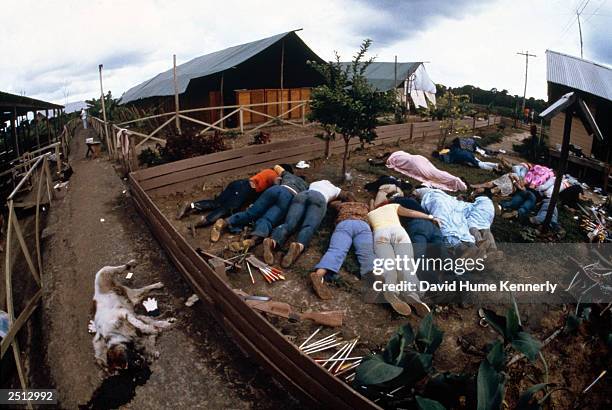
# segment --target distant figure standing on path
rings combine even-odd
[[[87,111],[83,108],[81,111],[80,117],[81,117],[83,124],[83,128],[86,129],[88,128],[87,119]]]

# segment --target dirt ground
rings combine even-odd
[[[326,249],[333,227],[333,216],[329,212],[308,249],[286,273],[287,280],[267,284],[257,272],[254,286],[246,271],[229,274],[230,284],[251,294],[271,296],[275,300],[286,301],[299,311],[346,309],[346,320],[340,331],[345,340],[360,337],[354,353],[360,355],[380,351],[399,326],[407,322],[416,327],[420,320],[416,317],[402,318],[383,305],[364,304],[360,297],[360,284],[355,274],[359,270],[355,259],[350,254],[341,273],[342,283],[333,289],[334,299],[330,301],[320,301],[311,290],[308,275]],[[493,330],[479,326],[477,311],[479,306],[456,304],[435,307],[436,323],[445,333],[444,341],[434,357],[434,367],[440,371],[476,373],[486,347],[495,337]],[[600,346],[587,336],[569,337],[563,336],[542,351],[548,360],[550,381],[577,389],[586,386],[603,369],[598,361],[606,357]],[[220,242],[214,244],[209,241],[209,229],[198,229],[194,238],[187,226],[199,217],[194,215],[178,221],[174,220],[177,205],[183,201],[214,197],[230,180],[249,176],[245,174],[208,182],[187,192],[154,199],[162,211],[185,236],[192,245],[225,257],[233,256],[227,247],[230,242],[239,239],[238,235],[225,234]],[[400,149],[429,156],[434,146],[436,141],[411,145],[376,147],[352,154],[349,163],[352,181],[340,187],[353,192],[361,200],[369,200],[372,196],[363,189],[364,184],[383,174],[406,178],[384,167],[372,167],[367,162],[368,158]],[[543,340],[563,325],[568,306],[533,305],[521,307],[524,325],[539,339]],[[543,372],[542,363],[530,364],[524,360],[511,368],[506,399],[511,409],[521,392],[541,379]],[[305,176],[308,182],[326,178],[340,185],[340,157],[333,157],[328,160],[310,161],[311,167],[297,173]],[[310,322],[293,323],[286,320],[267,316],[289,339],[299,344],[318,327]],[[464,178],[470,183],[478,183],[493,179],[495,175],[488,171],[447,164],[434,160],[436,166]],[[497,218],[492,229],[499,241],[520,242],[518,222],[510,222]],[[589,397],[591,401],[582,408],[597,408],[611,399],[605,396],[606,387],[603,382]],[[533,263],[525,274],[538,274],[555,271],[550,265]],[[553,399],[556,408],[569,408],[569,397],[558,393]],[[524,138],[516,134],[511,136],[512,142],[499,145],[504,147]],[[260,245],[252,252],[263,260]],[[562,216],[562,221],[575,225],[573,218]],[[501,314],[507,307],[495,306]],[[326,335],[336,331],[330,329],[321,333]],[[477,353],[465,348],[467,342]],[[278,266],[281,256],[278,252],[276,260]],[[578,242],[584,238],[572,238]]]
[[[93,131],[79,129],[72,143],[71,160],[74,172],[63,198],[53,205],[44,243],[45,288],[43,318],[44,343],[47,347],[45,367],[50,377],[48,384],[34,387],[54,387],[58,389],[60,408],[125,408],[142,409],[165,408],[275,408],[299,405],[256,366],[245,359],[208,313],[198,304],[186,308],[183,303],[192,293],[152,236],[133,206],[125,182],[118,177],[110,162],[104,159],[84,160],[85,147],[84,140]],[[175,316],[178,320],[172,328],[163,332],[156,343],[161,357],[152,364],[149,373],[134,378],[102,380],[101,373],[94,363],[92,337],[87,330],[90,313],[94,275],[102,266],[122,264],[131,259],[138,260],[133,279],[125,281],[128,286],[137,287],[159,281],[166,287],[154,293],[163,316]]]

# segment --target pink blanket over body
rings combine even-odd
[[[391,154],[387,161],[386,166],[392,169],[417,180],[428,186],[449,191],[462,191],[467,189],[465,183],[460,179],[447,172],[438,169],[426,158],[420,155],[412,155],[403,151],[398,151]]]

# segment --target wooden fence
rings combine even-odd
[[[8,212],[8,221],[6,229],[5,268],[6,294],[6,303],[9,321],[9,329],[7,335],[2,340],[0,346],[1,359],[11,346],[22,390],[27,389],[27,384],[21,359],[19,344],[16,338],[19,331],[31,316],[36,308],[42,296],[43,285],[42,280],[43,274],[42,257],[40,241],[40,211],[41,201],[45,193],[50,205],[53,195],[51,172],[49,168],[49,159],[50,153],[45,153],[34,159],[33,163],[9,196],[7,200]],[[16,318],[15,313],[13,296],[12,279],[13,262],[15,254],[11,245],[13,234],[17,238],[21,251],[25,258],[29,270],[37,285],[36,291]],[[32,189],[36,186],[35,201],[36,210],[35,217],[35,258],[33,257],[25,240],[20,223],[15,212],[15,198],[28,183]]]

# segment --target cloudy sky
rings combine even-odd
[[[131,87],[172,66],[172,54],[176,53],[179,64],[199,55],[293,29],[304,28],[299,34],[313,50],[325,59],[331,59],[335,49],[347,60],[365,37],[373,39],[372,53],[380,61],[392,61],[396,54],[399,61],[427,61],[427,70],[434,81],[451,86],[471,84],[484,88],[508,89],[510,93],[522,95],[525,60],[515,52],[528,50],[538,57],[530,59],[528,96],[546,98],[545,50],[549,49],[579,56],[580,47],[576,10],[580,10],[584,42],[584,58],[612,66],[612,0],[357,0],[259,1],[217,0],[153,1],[68,0],[46,1],[3,0],[0,33],[3,56],[0,60],[0,90],[62,103],[80,100],[99,95],[98,64],[103,63],[105,88],[118,96]]]

